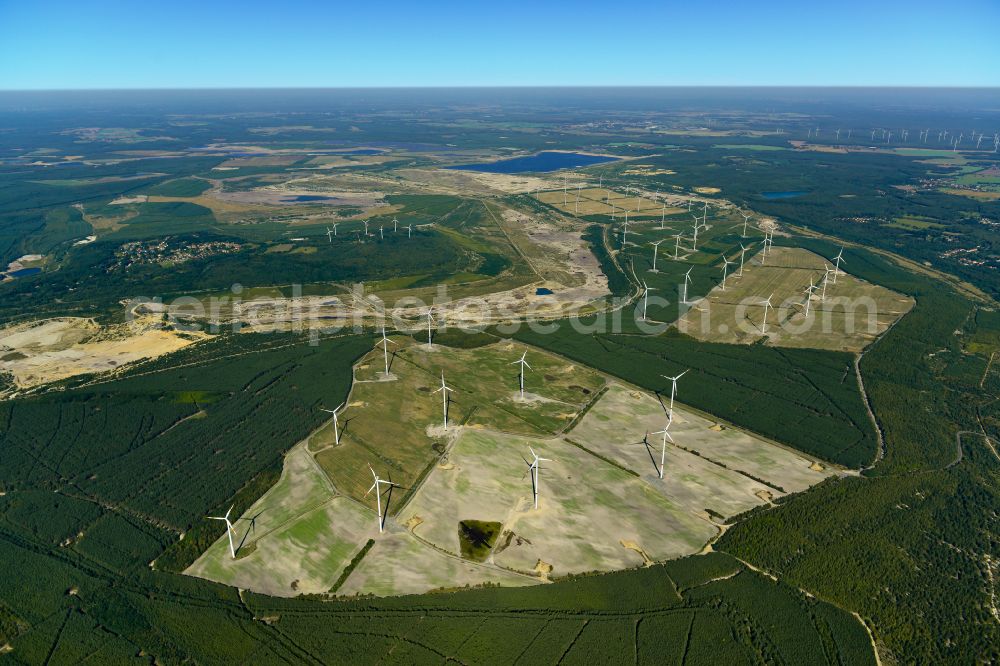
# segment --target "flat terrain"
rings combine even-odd
[[[155,358],[180,349],[208,336],[202,333],[182,333],[164,329],[156,318],[138,318],[130,324],[102,326],[90,319],[61,317],[16,324],[0,329],[0,373],[6,372],[11,374],[17,387],[28,388],[82,374],[104,372],[135,361]]]
[[[318,469],[303,445],[299,445],[287,454],[281,480],[234,523],[238,559],[231,559],[225,535],[211,546],[185,573],[239,587],[277,596],[292,596],[304,593],[324,593],[330,591],[341,572],[355,554],[378,529],[374,514],[348,497],[338,497],[322,471]]]
[[[524,400],[516,390],[519,345],[503,342],[467,350],[417,344],[410,338],[397,337],[389,377],[385,377],[382,352],[368,354],[355,366],[355,383],[346,407],[340,412],[341,444],[335,446],[330,422],[287,454],[281,480],[235,522],[238,559],[230,559],[226,537],[219,538],[186,573],[278,596],[312,593],[399,595],[476,584],[526,585],[568,574],[631,568],[699,552],[720,530],[718,521],[840,473],[774,444],[675,406],[663,480],[658,475],[661,438],[647,433],[663,428],[666,407],[654,395],[605,381],[597,372],[531,349]],[[499,527],[479,562],[464,558],[460,523],[492,523]],[[382,506],[387,512],[384,534],[378,533],[370,465],[401,486],[382,492]],[[449,429],[440,424],[440,396],[432,394],[442,370],[455,393],[449,405]],[[541,464],[538,508],[534,509],[531,479],[526,462],[532,449],[547,461]]]
[[[412,339],[396,336],[391,347],[390,377],[384,377],[384,356],[380,350],[365,356],[355,368],[355,383],[347,406],[339,416],[342,432],[340,446],[333,446],[332,422],[314,435],[308,446],[340,492],[375,506],[374,498],[364,496],[372,481],[369,465],[405,488],[394,500],[398,502],[440,456],[458,431],[457,426],[499,428],[511,432],[542,436],[553,434],[568,425],[593,398],[605,381],[598,373],[547,353],[531,351],[526,359],[532,368],[526,372],[524,400],[518,394],[518,369],[514,363],[526,349],[511,343],[500,343],[474,349],[454,349],[415,343]],[[449,429],[444,428],[442,395],[439,391],[442,372],[452,392],[448,395]],[[395,504],[389,507],[390,515],[396,508]]]
[[[728,257],[737,264],[732,267],[724,290],[721,284],[715,287],[677,323],[680,330],[701,340],[715,342],[751,344],[765,337],[763,300],[773,294],[766,324],[766,343],[775,346],[809,348],[856,352],[864,348],[913,307],[914,299],[849,275],[847,264],[841,264],[841,273],[827,284],[824,300],[822,284],[825,268],[832,265],[822,257],[802,248],[773,247],[762,265],[762,253],[746,258],[743,275],[738,275],[739,256]],[[809,318],[805,317],[805,290],[811,281],[818,286],[811,297]]]
[[[630,217],[640,217],[645,218],[667,216],[686,211],[680,207],[667,206],[645,193],[631,193],[628,197],[623,193],[608,189],[589,187],[578,187],[572,182],[565,190],[537,192],[534,196],[537,200],[553,206],[562,212],[571,215],[610,215],[614,212],[618,216],[623,216],[627,210]]]

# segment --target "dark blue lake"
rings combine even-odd
[[[494,162],[451,166],[445,168],[460,170],[471,170],[494,173],[501,173],[508,174],[530,172],[549,172],[563,169],[584,167],[602,163],[616,161],[617,158],[576,153],[556,152],[541,152],[534,155],[507,159]]]
[[[763,198],[772,200],[779,199],[785,199],[794,198],[808,194],[808,191],[778,191],[774,192],[762,192],[761,195]]]
[[[29,276],[41,272],[41,268],[37,267],[30,267],[21,269],[7,273],[8,276],[16,278]]]
[[[335,201],[337,198],[321,195],[294,195],[296,196],[283,197],[282,201],[287,202],[307,202],[330,201]]]
[[[540,287],[536,289],[536,295],[551,295],[555,292],[547,288],[544,287]]]

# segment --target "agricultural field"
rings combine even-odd
[[[914,299],[859,279],[850,274],[846,265],[823,286],[825,270],[832,267],[824,258],[803,249],[778,246],[769,251],[765,259],[762,252],[746,259],[743,274],[739,274],[739,256],[731,268],[724,290],[721,284],[694,305],[677,324],[679,330],[700,340],[738,344],[752,344],[762,340],[773,346],[809,348],[854,352],[861,351],[913,307]],[[805,291],[811,284],[818,286],[810,297],[808,319],[805,312]],[[767,321],[765,326],[763,300],[772,297]]]

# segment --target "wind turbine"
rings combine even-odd
[[[672,421],[672,412],[677,391],[677,381],[686,374],[690,370],[685,370],[678,375],[673,377],[662,375],[660,376],[671,381],[671,389],[669,410],[668,415],[670,420]]]
[[[384,226],[381,224],[380,223],[379,229],[380,235],[380,239],[384,240]]]
[[[747,249],[741,242],[740,245],[741,250],[740,255],[740,266],[738,276],[743,276],[744,259],[745,253]]]
[[[829,282],[829,277],[832,270],[828,265],[824,263],[825,271],[822,286],[821,302],[825,302],[825,296],[827,285]]]
[[[366,237],[370,235],[369,232],[369,221],[366,219],[363,221],[365,229],[365,235]]]
[[[345,405],[342,402],[341,405],[332,410],[327,409],[321,407],[320,410],[332,414],[334,422],[335,442],[336,445],[339,445],[339,434],[338,411]]]
[[[744,218],[744,222],[742,234],[742,238],[746,238],[746,234],[748,221],[751,216],[750,214],[747,214],[742,211],[739,211]]]
[[[766,300],[761,302],[764,307],[764,315],[762,327],[762,334],[766,335],[766,331],[767,317],[769,309],[773,309],[771,299],[773,296],[773,292]]]
[[[432,348],[432,327],[433,319],[431,310],[428,310],[427,315],[427,331],[428,335],[427,340],[427,344],[428,348]]]
[[[839,267],[842,260],[846,263],[842,256],[843,250],[842,246],[839,252],[833,259],[835,263],[835,268],[834,272],[833,283],[836,284],[838,274],[840,273]]]
[[[522,400],[524,397],[524,372],[525,368],[532,369],[526,360],[526,349],[521,358],[510,364],[520,364],[519,373],[519,378],[520,396]]]
[[[369,467],[374,478],[374,483],[366,493],[366,496],[374,490],[376,494],[379,531],[381,533],[383,532],[384,520],[381,504],[381,485],[385,485],[391,487],[400,487],[390,480],[382,480],[376,473],[369,463]]]
[[[688,301],[687,297],[688,293],[688,285],[691,281],[690,274],[693,269],[692,265],[685,274],[684,279],[683,291],[683,295],[682,302],[686,304]]]
[[[817,288],[813,281],[813,277],[810,277],[810,285],[803,291],[806,295],[804,317],[808,318],[810,310],[811,298],[813,294],[813,291]]]
[[[383,325],[382,330],[382,344],[384,353],[385,369],[385,375],[388,379],[389,374],[389,370],[388,347],[389,344],[397,344],[386,337],[385,327]]]
[[[665,213],[666,203],[664,199],[662,206],[661,219],[660,230],[664,230],[665,217]]]
[[[649,271],[654,273],[658,272],[656,268],[656,263],[658,251],[658,246],[666,239],[660,239],[662,240],[653,241],[649,243],[654,246],[654,254],[652,263],[652,267]]]
[[[655,288],[651,288],[643,281],[644,294],[643,297],[643,320],[646,321],[647,317],[648,293],[652,290],[655,290]]]
[[[540,462],[551,462],[551,460],[539,457],[529,445],[529,450],[533,458],[532,462],[527,463],[531,474],[534,506],[537,511],[538,506],[539,484],[539,476]]]
[[[731,262],[722,254],[722,258],[724,262],[723,267],[723,279],[721,284],[721,288],[724,292],[728,273],[728,266],[736,262]]]
[[[392,221],[393,223],[393,233],[397,232],[398,228],[398,220],[395,216]]]
[[[700,219],[696,216],[693,216],[694,221],[693,234],[693,242],[692,249],[693,251],[697,250],[697,238],[699,226],[698,220]]]
[[[441,376],[441,387],[433,392],[436,393],[441,392],[443,401],[443,421],[444,429],[447,430],[448,422],[448,405],[449,401],[448,394],[454,390],[446,386],[443,370],[442,369]]]
[[[668,419],[668,420],[664,428],[660,431],[655,432],[650,434],[661,434],[663,435],[661,447],[661,460],[659,470],[659,478],[664,479],[665,457],[665,450],[668,439],[671,443],[675,443],[668,431],[670,426],[672,423],[672,414]]]
[[[334,228],[333,229],[327,228],[326,231],[328,238],[328,242],[332,244],[332,236],[336,234],[336,224],[334,224]]]
[[[412,223],[407,225],[408,234],[408,238],[411,238],[412,236]]]
[[[227,532],[229,543],[229,547],[232,559],[235,559],[235,550],[233,538],[233,527],[229,518],[233,507],[232,505],[223,517],[211,516],[207,517],[210,519],[224,521],[226,525]]]
[[[622,234],[622,249],[626,248],[626,240],[628,228],[628,212],[626,209],[625,213],[625,217],[623,225]]]

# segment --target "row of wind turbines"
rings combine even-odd
[[[334,238],[338,236],[338,228],[340,223],[336,222],[332,222],[326,229],[326,234],[328,238],[328,242],[332,244]],[[367,219],[362,220],[364,227],[363,236],[367,238],[374,237],[375,234],[370,231],[370,221]],[[400,224],[397,218],[393,217],[392,222],[393,228],[392,233],[398,233],[400,228]],[[407,232],[407,237],[411,239],[414,225],[411,223],[403,227]],[[378,234],[380,239],[384,239],[385,235],[385,226],[381,223],[378,228]],[[362,233],[360,229],[355,230],[357,242],[361,242]]]
[[[918,131],[917,144],[922,145],[928,145],[932,143],[939,145],[943,143],[954,151],[963,144],[966,138],[964,131],[956,133],[946,130],[938,130],[936,136],[936,142],[931,142],[930,138],[932,131],[930,127]],[[892,144],[894,137],[897,143],[910,143],[910,130],[905,128],[896,130],[881,127],[871,129],[869,140],[872,143]],[[970,149],[980,150],[985,138],[988,146],[992,141],[993,153],[1000,151],[1000,132],[996,132],[990,137],[985,133],[972,130],[969,136]],[[821,134],[821,128],[807,128],[807,139],[819,139]],[[826,130],[833,133],[835,141],[840,142],[843,130],[838,128]],[[852,140],[853,129],[847,129],[845,140]],[[785,133],[780,129],[775,133],[780,134]]]

